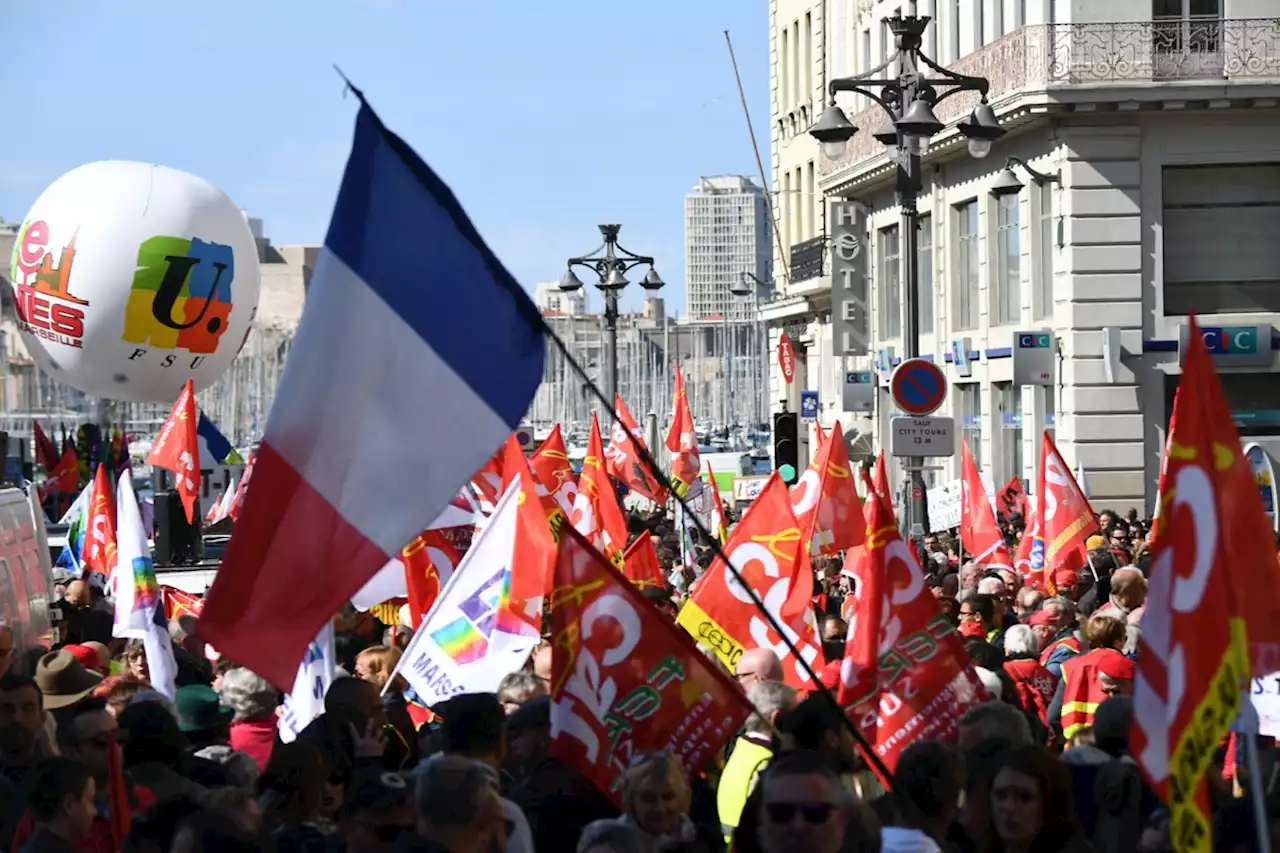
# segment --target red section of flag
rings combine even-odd
[[[967,708],[987,699],[964,649],[963,641],[941,611],[912,552],[902,540],[891,508],[883,497],[872,502],[871,521],[859,564],[855,570],[857,601],[850,620],[838,698],[886,766],[892,771],[902,750],[917,740],[951,741],[957,735],[959,722]]]
[[[698,772],[716,756],[753,710],[739,687],[705,657],[687,637],[649,603],[643,595],[574,531],[562,538],[550,606],[553,638],[551,755],[584,774],[617,802],[621,801],[621,779],[636,757],[665,748],[673,749],[689,772]]]
[[[1027,500],[1022,480],[1019,476],[1014,474],[996,495],[996,512],[1006,517],[1016,513],[1026,518],[1027,514]]]
[[[1038,527],[1044,540],[1044,570],[1046,579],[1051,582],[1059,571],[1078,570],[1086,564],[1087,558],[1086,540],[1098,530],[1096,515],[1047,431],[1042,437],[1041,482],[1037,509]]]
[[[255,485],[246,509],[277,506],[280,519],[269,529],[239,526],[205,600],[204,611],[198,625],[199,635],[229,658],[253,670],[283,690],[291,689],[300,663],[319,630],[370,578],[369,566],[383,567],[391,556],[355,528],[266,441],[259,447]],[[315,576],[312,567],[326,567],[323,577]]]
[[[963,546],[973,557],[974,562],[988,569],[1012,569],[1014,563],[999,527],[996,517],[986,493],[978,470],[966,443],[962,441],[962,505],[960,533]]]
[[[678,361],[675,368],[673,399],[673,418],[666,437],[665,444],[672,455],[671,468],[671,478],[685,488],[700,475],[701,465],[694,422],[685,388],[683,376]]]
[[[228,510],[228,516],[234,521],[238,519],[246,498],[249,484],[254,471],[258,455],[257,449],[250,451],[243,471],[231,504]]]
[[[117,540],[116,535],[116,505],[115,494],[105,464],[98,464],[91,490],[87,515],[88,527],[86,531],[83,557],[86,568],[101,575],[109,580],[116,567]],[[108,584],[108,589],[114,588]]]
[[[52,470],[48,471],[46,478],[38,489],[42,501],[46,495],[57,492],[65,494],[75,491],[79,484],[79,460],[73,447],[69,446],[64,449],[63,454]]]
[[[647,533],[642,533],[628,548],[624,555],[624,575],[639,588],[652,587],[665,588],[665,581],[651,536]]]
[[[198,596],[170,586],[160,586],[165,610],[166,618],[170,620],[179,616],[188,615],[199,618],[203,608],[203,599]]]
[[[820,645],[811,608],[814,580],[808,551],[792,509],[786,485],[775,471],[730,537],[724,551],[739,570],[746,585],[755,590],[774,619],[788,631],[788,635],[809,664],[816,667]],[[806,671],[729,572],[722,558],[717,557],[700,579],[690,601],[741,649],[768,648],[781,658],[785,682],[798,689],[811,689]],[[686,625],[694,633],[699,627]]]
[[[623,483],[631,490],[664,506],[669,497],[666,489],[659,484],[649,466],[644,461],[640,448],[646,448],[642,433],[620,395],[616,395],[614,403],[618,418],[611,427],[606,467],[608,474]]]
[[[122,850],[126,839],[130,833],[133,811],[130,805],[127,786],[123,768],[122,748],[119,742],[113,738],[107,746],[108,788],[109,796],[109,817],[111,837],[115,850]]]
[[[529,465],[537,481],[549,493],[566,517],[571,515],[578,488],[577,477],[569,460],[560,425],[556,424],[550,433],[529,459]]]
[[[461,557],[444,535],[434,530],[426,530],[401,550],[400,559],[404,567],[412,630],[416,631],[436,600],[443,585],[451,575]]]
[[[1200,329],[1193,316],[1174,412],[1175,423],[1168,440],[1159,525],[1153,545],[1134,692],[1135,717],[1131,737],[1132,750],[1150,783],[1171,809],[1171,837],[1176,850],[1211,851],[1209,793],[1205,778],[1216,748],[1236,717],[1254,656],[1256,676],[1273,672],[1280,622],[1275,551],[1258,493]]]
[[[841,551],[850,551],[863,543],[865,536],[865,523],[844,440],[824,442],[812,462],[790,492],[796,520],[812,555],[833,555]],[[837,421],[832,434],[843,435]]]
[[[578,492],[570,519],[571,525],[609,559],[616,569],[624,565],[623,552],[627,538],[627,526],[613,486],[604,468],[604,451],[598,423],[593,413],[587,451],[578,485]]]
[[[503,494],[515,481],[519,480],[518,537],[515,547],[518,569],[512,571],[509,595],[513,611],[519,613],[536,631],[540,630],[541,602],[551,587],[557,544],[561,529],[566,525],[565,517],[555,502],[540,495],[538,486],[514,434],[506,445],[503,461],[504,477]],[[538,604],[535,609],[531,603],[536,600]],[[622,534],[625,543],[625,524]]]
[[[45,468],[46,472],[51,471],[58,463],[60,457],[55,443],[43,430],[39,422],[33,420],[34,436],[34,458],[36,463]]]
[[[503,481],[503,461],[505,450],[505,446],[496,451],[494,455],[473,477],[471,482],[477,493],[490,505],[490,509],[496,505],[502,493],[501,489]]]
[[[172,471],[175,488],[180,496],[189,522],[194,522],[194,505],[198,496],[200,480],[199,455],[197,439],[197,416],[194,395],[193,381],[189,378],[162,426],[146,460],[148,464]]]

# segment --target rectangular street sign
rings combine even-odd
[[[893,457],[951,457],[955,455],[954,418],[939,416],[920,417],[898,416],[890,419],[890,452]]]

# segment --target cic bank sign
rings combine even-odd
[[[1270,324],[1221,326],[1202,325],[1201,330],[1205,346],[1216,364],[1224,366],[1270,366],[1272,362],[1272,328]],[[1181,325],[1179,329],[1179,364],[1184,358],[1190,329],[1189,325]]]

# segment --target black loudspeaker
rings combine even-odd
[[[199,562],[203,557],[203,544],[201,534],[201,515],[198,499],[194,511],[194,523],[188,523],[180,495],[176,490],[154,492],[154,562],[156,566],[188,565]]]

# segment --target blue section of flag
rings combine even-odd
[[[543,323],[532,301],[484,242],[448,187],[405,143],[387,129],[367,105],[362,105],[357,121],[355,141],[324,245],[339,258],[447,363],[513,429],[524,416],[534,389],[541,383],[545,353]]]
[[[201,413],[199,417],[197,431],[198,436],[204,440],[206,446],[215,462],[222,464],[243,464],[243,460],[229,441],[206,415]]]

